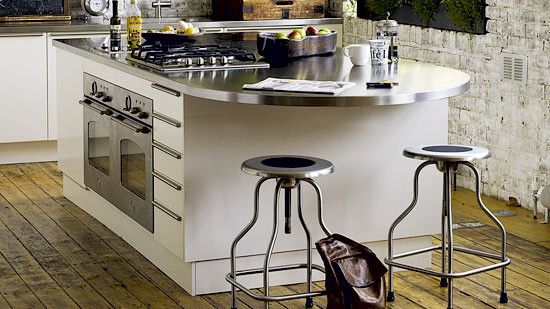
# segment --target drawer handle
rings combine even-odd
[[[153,147],[177,159],[181,159],[182,155],[181,153],[159,142],[155,141],[153,141]]]
[[[156,171],[152,171],[154,172],[152,173],[154,177],[160,180],[173,188],[178,191],[181,191],[182,187],[181,185],[167,176],[163,174]]]
[[[169,94],[174,96],[179,97],[181,96],[181,92],[168,88],[159,84],[154,83],[150,86],[153,88],[158,90]]]
[[[179,128],[182,126],[181,122],[170,117],[156,112],[155,111],[152,115],[153,118],[160,120],[177,128]]]
[[[178,215],[172,211],[170,209],[159,202],[155,201],[152,201],[153,205],[174,219],[178,221],[182,221],[182,217]]]

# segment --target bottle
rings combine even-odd
[[[138,48],[141,42],[142,26],[142,21],[141,12],[137,5],[137,0],[130,0],[130,6],[127,12],[127,33],[128,51],[133,49]]]
[[[121,52],[121,31],[122,33],[121,19],[118,14],[118,0],[113,0],[112,2],[113,10],[113,14],[110,20],[110,52]]]

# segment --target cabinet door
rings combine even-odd
[[[47,140],[47,71],[46,36],[42,34],[13,37],[0,37],[0,86],[2,94],[2,113],[0,113],[0,143]]]

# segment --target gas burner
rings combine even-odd
[[[133,50],[127,58],[130,61],[153,69],[162,72],[210,71],[215,70],[245,69],[250,68],[269,68],[269,64],[258,61],[256,55],[245,50],[219,45],[199,45],[186,43],[181,45],[163,45],[158,44],[145,45],[137,49]]]

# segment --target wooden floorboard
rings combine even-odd
[[[65,198],[62,193],[62,175],[55,162],[0,166],[0,308],[176,308],[199,309],[230,308],[231,299],[229,292],[192,297],[117,235]],[[518,216],[500,218],[508,230],[508,253],[513,262],[509,267],[507,280],[510,303],[501,305],[498,301],[500,288],[500,271],[496,270],[456,280],[454,294],[456,308],[550,308],[550,225],[542,225],[532,218],[530,211],[519,208],[509,208],[501,201],[484,197],[485,204],[492,210],[514,210]],[[476,205],[475,194],[459,187],[453,196],[455,222],[480,221],[486,225],[476,228],[455,230],[455,244],[496,252],[500,247],[498,231]],[[439,280],[429,276],[408,272],[397,272],[395,276],[396,302],[388,304],[388,308],[445,308],[446,289],[439,287]],[[462,270],[489,263],[488,259],[457,253],[455,269]],[[270,291],[271,295],[281,295],[307,291],[304,284],[274,287]],[[263,304],[238,291],[238,307],[246,309],[263,308]],[[304,308],[304,299],[272,304],[272,309],[291,309]],[[441,268],[441,254],[434,251],[432,269]],[[317,297],[314,309],[327,308],[326,297]],[[324,282],[315,282],[314,290],[324,289]],[[434,244],[440,242],[440,235],[433,235]]]

